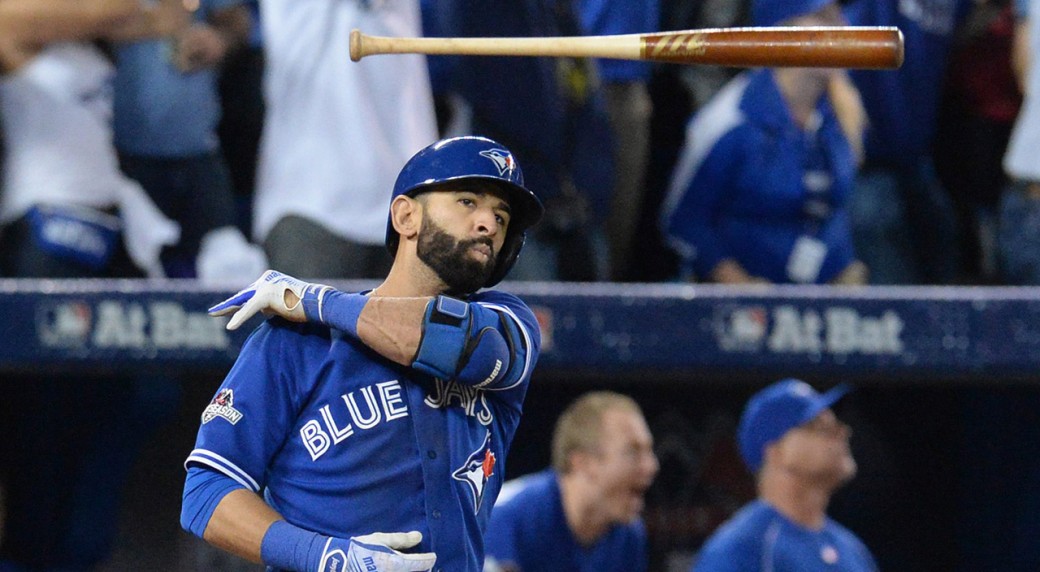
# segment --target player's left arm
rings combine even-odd
[[[218,316],[234,313],[227,327],[232,330],[257,312],[277,315],[296,322],[316,321],[353,336],[387,359],[443,379],[453,379],[465,384],[490,389],[510,388],[528,375],[537,357],[540,339],[536,321],[530,309],[514,296],[499,292],[488,292],[481,295],[484,301],[472,302],[446,296],[428,297],[380,297],[340,292],[328,286],[303,282],[276,272],[269,271],[252,285],[210,310],[211,315]]]

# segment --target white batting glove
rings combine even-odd
[[[432,553],[402,553],[397,550],[410,548],[420,543],[423,535],[417,531],[403,533],[375,533],[351,538],[345,557],[341,548],[326,547],[319,570],[331,570],[336,559],[345,558],[345,570],[349,572],[430,572],[436,562],[436,555]]]
[[[330,286],[305,282],[273,270],[267,270],[259,278],[246,288],[208,310],[209,315],[216,317],[234,313],[226,326],[227,330],[234,330],[258,312],[262,313],[266,316],[275,315],[294,322],[318,321],[322,298],[326,292],[332,289]]]

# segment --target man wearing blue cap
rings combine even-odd
[[[847,386],[839,386],[821,395],[803,381],[787,379],[773,384],[755,394],[745,407],[738,429],[738,440],[741,454],[748,467],[757,478],[759,496],[720,527],[704,545],[693,568],[695,572],[746,571],[877,571],[878,567],[866,546],[851,531],[827,517],[826,510],[832,494],[854,476],[857,468],[849,448],[850,428],[836,418],[830,407],[848,391]]]

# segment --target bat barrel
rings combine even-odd
[[[896,27],[810,27],[806,28],[736,28],[648,34],[642,36],[641,58],[653,61],[679,63],[692,63],[738,67],[821,67],[871,69],[890,69],[899,67],[903,60],[903,35]]]

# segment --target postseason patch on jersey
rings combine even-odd
[[[225,419],[233,425],[237,423],[242,417],[242,413],[233,407],[234,399],[233,389],[227,388],[220,390],[209,405],[205,409],[202,415],[201,420],[202,424],[206,424],[215,418],[220,417]]]

